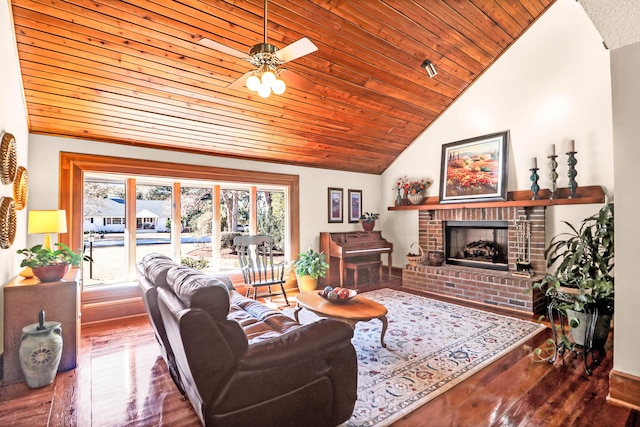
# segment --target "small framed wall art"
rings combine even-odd
[[[362,211],[362,191],[349,189],[348,192],[349,208],[348,223],[355,223],[359,222]]]
[[[339,188],[331,188],[331,186],[328,190],[328,223],[343,223],[343,189]]]

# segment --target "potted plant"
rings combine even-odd
[[[305,292],[315,290],[317,287],[318,278],[324,277],[329,266],[325,259],[325,254],[316,252],[310,247],[304,252],[299,254],[299,258],[295,263],[295,272],[300,292]]]
[[[579,228],[565,222],[571,231],[554,236],[545,252],[548,268],[557,265],[554,273],[548,273],[534,288],[545,289],[546,295],[554,299],[560,312],[567,317],[569,325],[572,330],[572,343],[565,337],[560,337],[567,346],[575,344],[584,345],[584,329],[576,331],[576,328],[585,328],[588,321],[587,315],[597,310],[598,315],[593,338],[593,347],[602,348],[606,342],[614,309],[614,278],[613,274],[614,264],[614,204],[605,204],[597,214],[583,220]]]
[[[368,232],[372,231],[374,229],[375,225],[375,221],[379,218],[379,214],[377,213],[364,212],[360,217],[361,222],[364,230]]]
[[[56,246],[60,248],[55,250],[45,248],[41,245],[36,245],[30,248],[21,249],[16,252],[24,257],[20,265],[22,267],[28,267],[32,269],[33,273],[40,281],[45,282],[60,280],[69,270],[71,266],[79,267],[84,260],[91,261],[90,257],[75,252],[66,245],[62,243],[56,243]]]

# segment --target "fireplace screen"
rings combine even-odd
[[[450,264],[504,271],[508,271],[508,221],[446,221],[445,226],[445,244],[446,262]]]

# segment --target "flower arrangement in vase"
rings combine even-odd
[[[425,178],[425,179],[409,181],[405,182],[404,189],[405,187],[405,193],[412,204],[418,204],[422,202],[424,198],[424,192],[432,185],[433,181],[431,178]]]
[[[408,182],[406,177],[402,177],[404,178],[399,178],[396,182],[393,188],[393,190],[397,192],[395,204],[396,206],[400,206],[403,204],[403,200],[406,195],[405,184]]]

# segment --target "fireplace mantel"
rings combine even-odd
[[[558,197],[554,199],[549,199],[550,193],[549,189],[544,189],[539,192],[540,200],[531,200],[532,192],[529,190],[524,190],[509,192],[506,201],[473,202],[459,203],[439,203],[439,198],[435,196],[426,198],[421,204],[413,205],[391,206],[387,210],[433,210],[469,208],[517,207],[531,207],[561,205],[604,203],[606,199],[606,194],[602,186],[587,186],[583,187],[578,187],[576,191],[578,197],[569,199],[568,196],[570,192],[568,188],[558,188]]]

